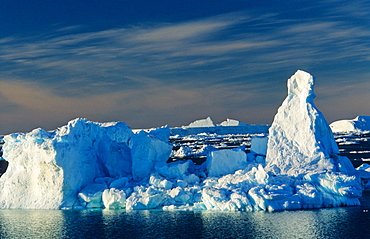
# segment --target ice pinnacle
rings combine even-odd
[[[305,174],[311,171],[320,172],[325,172],[336,171],[336,163],[334,162],[339,151],[330,128],[322,113],[316,107],[313,100],[315,97],[314,91],[315,77],[304,71],[299,70],[287,81],[288,95],[280,107],[269,130],[268,151],[267,149],[266,164],[267,168],[273,172],[280,174],[284,174],[296,176],[301,174]]]

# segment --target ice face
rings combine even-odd
[[[116,179],[128,176],[135,179],[148,177],[156,164],[167,160],[170,153],[171,145],[159,139],[169,135],[169,129],[158,129],[148,133],[144,132],[134,135],[130,127],[123,123],[101,123],[91,122],[84,119],[77,119],[52,132],[47,132],[41,129],[37,129],[29,133],[12,134],[5,137],[4,156],[9,162],[9,168],[0,181],[1,192],[0,197],[0,208],[45,208],[49,209],[70,208],[78,205],[78,194],[84,188],[93,183],[95,179],[107,177],[112,179]],[[90,199],[82,191],[82,198]],[[95,201],[92,205],[99,205]],[[88,201],[83,205],[88,206]]]
[[[217,177],[222,176],[228,174],[232,174],[236,171],[240,169],[244,169],[247,164],[247,156],[243,149],[238,149],[234,150],[224,150],[212,151],[208,156],[207,161],[208,177]]]
[[[132,159],[132,173],[134,181],[139,181],[147,177],[157,164],[158,165],[165,164],[171,154],[172,146],[165,141],[161,140],[156,133],[156,129],[148,133],[144,131],[142,131],[132,137],[130,143]],[[167,128],[168,133],[170,128]]]

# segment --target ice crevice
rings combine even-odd
[[[359,205],[359,199],[363,189],[359,175],[347,158],[339,155],[339,151],[330,128],[322,113],[314,105],[314,89],[315,79],[311,74],[299,70],[287,81],[288,95],[280,107],[269,130],[269,138],[252,138],[251,152],[247,153],[241,148],[216,150],[210,149],[205,163],[196,166],[191,160],[166,163],[172,151],[172,146],[169,142],[170,128],[166,127],[135,131],[122,122],[100,123],[78,118],[53,131],[36,129],[28,133],[14,133],[4,137],[3,156],[9,163],[8,169],[0,179],[0,208],[35,209],[63,209],[98,208],[136,210],[156,209],[169,210],[233,210],[246,211],[300,209]],[[193,127],[214,127],[211,118],[193,123]],[[233,121],[229,120],[224,124],[242,127]],[[185,156],[189,152],[184,148],[182,152]]]

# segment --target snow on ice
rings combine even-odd
[[[5,136],[4,157],[9,163],[7,171],[0,179],[0,208],[44,209],[102,208],[134,210],[151,209],[174,210],[236,210],[245,211],[298,209],[358,205],[362,190],[359,176],[348,159],[340,156],[331,131],[324,117],[314,105],[314,77],[308,73],[298,70],[288,81],[288,95],[279,109],[269,130],[269,137],[252,137],[250,153],[246,153],[243,147],[231,149],[219,149],[212,147],[207,147],[207,159],[205,163],[197,165],[190,160],[185,160],[167,163],[173,147],[169,142],[170,133],[184,134],[207,131],[213,133],[235,132],[239,130],[251,132],[267,132],[268,126],[251,126],[229,119],[216,127],[210,118],[194,122],[188,126],[172,129],[165,127],[148,130],[133,130],[124,123],[100,123],[79,119],[72,120],[65,126],[50,132],[40,129],[36,129],[29,133],[18,133]],[[181,156],[187,156],[193,152],[184,145],[177,153]]]

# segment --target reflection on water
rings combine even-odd
[[[338,208],[300,211],[266,212],[224,212],[202,211],[187,212],[137,211],[87,210],[71,210],[67,211],[55,210],[0,210],[0,238],[367,238],[370,233],[369,223],[370,213],[363,213],[363,207]],[[367,207],[370,197],[367,197],[363,204]]]
[[[48,238],[63,238],[65,232],[63,212],[61,211],[35,210],[0,210],[0,238],[41,238],[42,235],[47,235]]]

